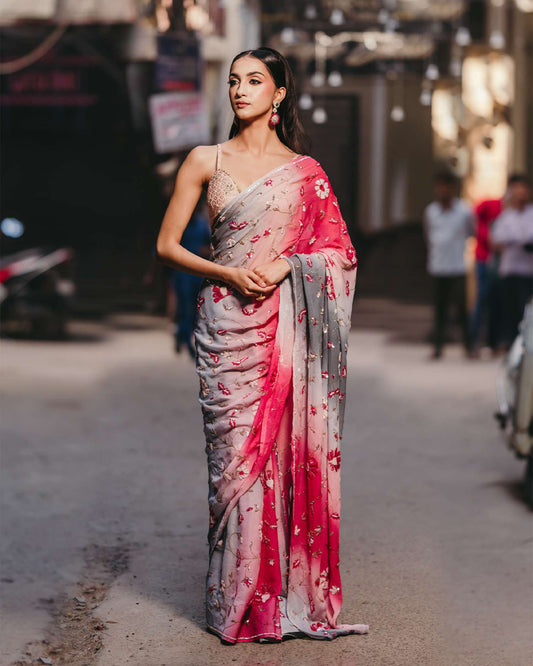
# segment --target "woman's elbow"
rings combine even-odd
[[[156,258],[159,262],[164,263],[168,262],[168,245],[163,241],[158,239],[155,250]]]

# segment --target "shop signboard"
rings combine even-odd
[[[153,94],[150,99],[150,112],[154,144],[156,152],[161,153],[172,152],[193,147],[200,144],[205,143],[209,140],[209,132],[207,115],[202,94],[197,92],[188,93],[183,92]]]
[[[159,91],[199,91],[201,87],[201,81],[202,65],[199,40],[193,35],[177,34],[164,34],[157,37],[156,84]]]

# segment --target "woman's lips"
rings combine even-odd
[[[243,108],[244,108],[249,105],[249,103],[243,102],[236,102],[236,107],[240,109]]]

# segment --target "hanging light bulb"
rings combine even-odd
[[[402,106],[398,105],[396,105],[392,108],[391,113],[391,119],[395,122],[400,122],[404,120],[405,118],[405,112]]]
[[[421,105],[426,106],[430,106],[432,102],[432,94],[431,89],[427,88],[423,88],[420,95],[419,102],[420,100]]]
[[[337,8],[336,8],[332,10],[330,17],[330,23],[333,25],[342,25],[344,22],[344,15],[341,9]]]
[[[282,29],[280,35],[280,39],[282,43],[287,45],[296,43],[296,35],[295,30],[291,27],[286,27]]]
[[[334,87],[338,87],[342,86],[343,82],[343,78],[340,72],[335,70],[331,72],[330,73],[327,80],[329,86]]]
[[[449,66],[450,75],[456,78],[457,78],[461,77],[462,69],[462,63],[460,59],[458,58],[453,58],[450,62],[450,68]]]
[[[316,70],[312,75],[310,79],[311,83],[314,87],[320,87],[324,85],[326,81],[326,79],[325,74],[321,71]]]
[[[387,20],[389,17],[389,12],[385,9],[381,9],[378,13],[377,19],[378,23],[383,24],[385,24]]]
[[[399,26],[399,21],[393,16],[389,15],[384,24],[384,31],[390,33],[390,32],[394,32]]]
[[[307,20],[313,20],[317,18],[317,10],[316,6],[312,4],[308,4],[307,6],[306,4],[304,15]]]
[[[458,28],[458,29],[455,35],[455,41],[458,46],[464,47],[469,45],[472,41],[470,32],[467,27],[462,26]]]
[[[503,34],[500,30],[493,30],[490,35],[489,39],[489,43],[492,48],[496,50],[503,50],[505,47],[505,38]]]
[[[313,105],[313,101],[311,95],[307,93],[304,93],[300,96],[299,101],[299,107],[303,110],[307,110],[311,109]]]
[[[377,46],[377,41],[374,35],[370,34],[363,36],[363,43],[366,49],[370,51],[372,51],[376,50]]]
[[[327,122],[327,114],[326,110],[322,107],[318,107],[313,111],[312,118],[313,122],[317,124],[323,124]]]
[[[438,79],[439,77],[439,70],[436,64],[432,63],[430,63],[427,68],[425,73],[425,77],[430,80],[433,81]]]

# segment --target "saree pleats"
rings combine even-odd
[[[300,632],[318,638],[333,638],[340,633],[366,633],[368,625],[336,625],[342,601],[339,565],[340,447],[345,399],[347,342],[355,282],[356,256],[325,174],[316,161],[304,156],[270,173],[233,200],[217,216],[213,230],[213,262],[250,268],[283,256],[291,264],[291,273],[265,301],[244,297],[223,284],[207,280],[200,294],[196,342],[209,474],[210,562],[207,583],[207,619],[209,628],[229,642],[263,639],[280,640],[286,634]]]

